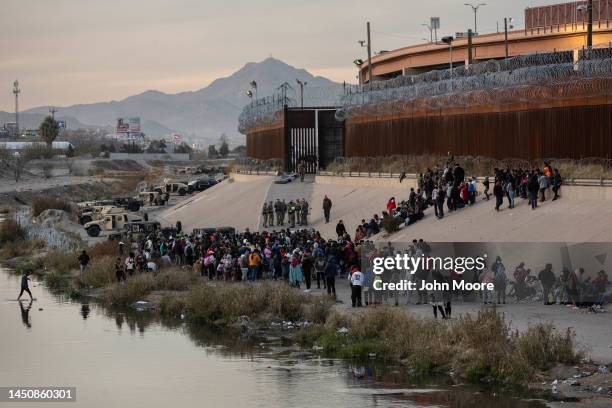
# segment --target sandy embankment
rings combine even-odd
[[[335,237],[335,225],[341,218],[352,235],[362,218],[369,220],[374,213],[381,213],[389,197],[394,196],[398,200],[407,199],[409,191],[414,181],[392,187],[380,187],[314,183],[311,177],[304,184],[297,181],[284,185],[274,184],[272,176],[254,176],[244,181],[224,182],[160,213],[160,219],[173,225],[179,219],[187,230],[198,227],[233,226],[240,229],[262,230],[261,211],[264,202],[279,198],[290,199],[305,198],[310,204],[310,226],[320,231],[325,237]],[[446,216],[442,221],[434,217],[432,208],[427,210],[425,219],[389,237],[390,241],[405,242],[419,237],[434,242],[612,242],[612,200],[571,197],[554,201],[546,201],[535,211],[530,209],[526,200],[517,199],[515,208],[511,210],[504,206],[499,213],[495,213],[493,200],[486,202],[479,198],[476,205]],[[328,195],[333,202],[331,223],[325,224],[323,217],[322,203],[324,195]]]

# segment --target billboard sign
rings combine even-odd
[[[66,122],[64,120],[61,120],[57,121],[59,129],[61,130],[65,130],[66,128]]]
[[[117,122],[116,133],[140,133],[140,117],[131,117],[129,118],[118,118]]]

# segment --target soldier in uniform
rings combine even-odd
[[[270,200],[268,204],[268,225],[269,227],[273,227],[274,225],[274,208],[273,201]]]
[[[287,206],[288,218],[289,223],[291,228],[295,228],[295,221],[296,204],[292,201],[294,200],[290,200]]]
[[[301,200],[299,199],[298,198],[295,202],[294,208],[295,208],[294,214],[295,224],[296,222],[298,226],[301,226]]]
[[[268,207],[267,203],[264,202],[263,209],[262,208],[263,227],[266,228],[267,228],[268,224]]]
[[[278,226],[282,226],[283,225],[282,216],[282,204],[279,198],[277,198],[274,204],[274,210],[276,218],[276,222]]]
[[[280,204],[281,212],[281,219],[282,223],[280,224],[284,226],[285,218],[287,214],[288,208],[287,204],[285,201],[285,199],[284,198]]]
[[[306,173],[306,166],[304,162],[302,160],[298,166],[298,172],[300,176],[300,181],[303,182],[304,182],[304,178]]]
[[[309,206],[308,202],[304,199],[302,199],[301,213],[302,221],[301,220],[302,225],[308,225],[308,216]]]

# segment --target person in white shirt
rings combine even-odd
[[[125,263],[126,267],[126,271],[127,271],[129,276],[133,276],[135,268],[135,262],[134,255],[131,251],[129,255],[126,259]]]
[[[364,278],[362,273],[357,266],[353,266],[350,274],[349,278],[351,289],[351,295],[352,307],[362,307],[362,287]]]

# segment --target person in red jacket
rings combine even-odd
[[[388,212],[391,214],[393,213],[396,207],[395,197],[391,197],[388,201],[386,207]]]

